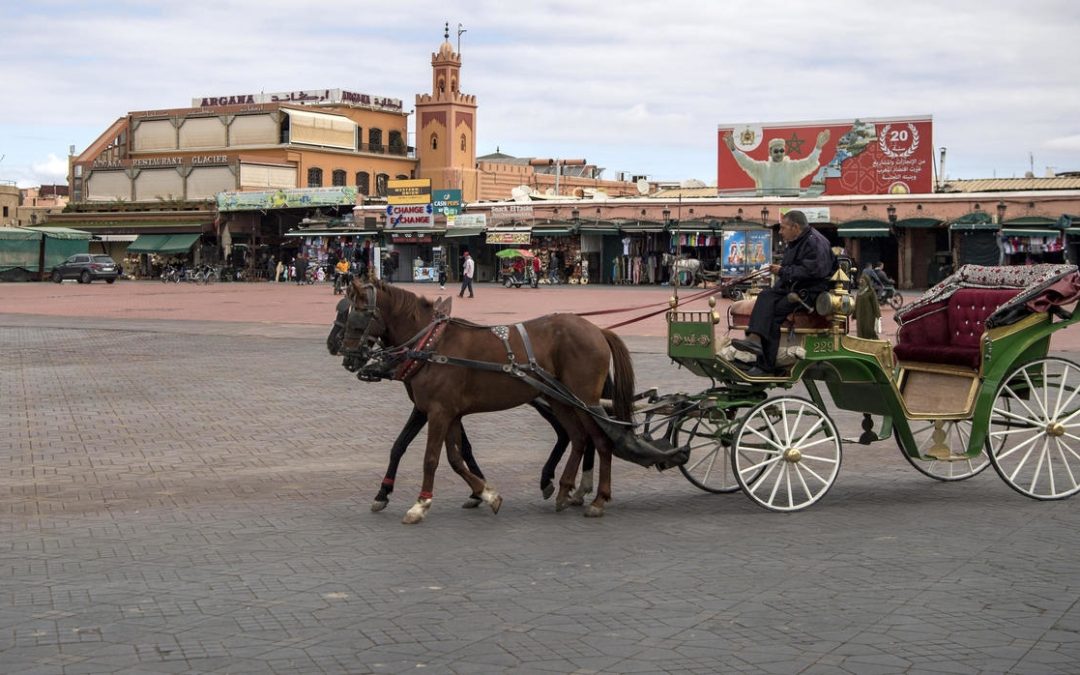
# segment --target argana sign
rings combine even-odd
[[[928,193],[933,191],[933,157],[932,118],[928,116],[762,124],[758,123],[720,125],[718,129],[718,189],[721,193],[744,192],[762,195],[800,196]]]

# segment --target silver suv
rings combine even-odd
[[[60,283],[65,279],[77,279],[79,283],[89,283],[96,279],[104,279],[107,283],[112,284],[120,274],[120,268],[111,257],[106,255],[78,254],[72,256],[53,268],[51,278],[56,283]]]

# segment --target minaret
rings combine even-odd
[[[476,201],[478,193],[478,172],[476,168],[476,97],[460,93],[461,55],[455,52],[449,41],[449,23],[444,29],[444,41],[437,53],[432,54],[432,93],[416,95],[416,149],[418,161],[418,178],[431,178],[433,191],[441,189],[461,189],[463,201]]]

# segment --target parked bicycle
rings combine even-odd
[[[183,267],[168,265],[163,270],[161,276],[161,281],[164,283],[178,283],[181,281],[183,274]]]

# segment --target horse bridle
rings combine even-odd
[[[366,284],[362,287],[366,295],[364,309],[357,310],[352,301],[353,288],[350,288],[347,312],[338,312],[331,335],[336,331],[342,334],[340,353],[343,357],[343,366],[351,372],[357,372],[367,364],[373,353],[380,351],[377,347],[386,328],[377,305],[377,298],[375,286],[371,284]],[[357,332],[361,333],[354,349],[344,349],[344,342]]]

